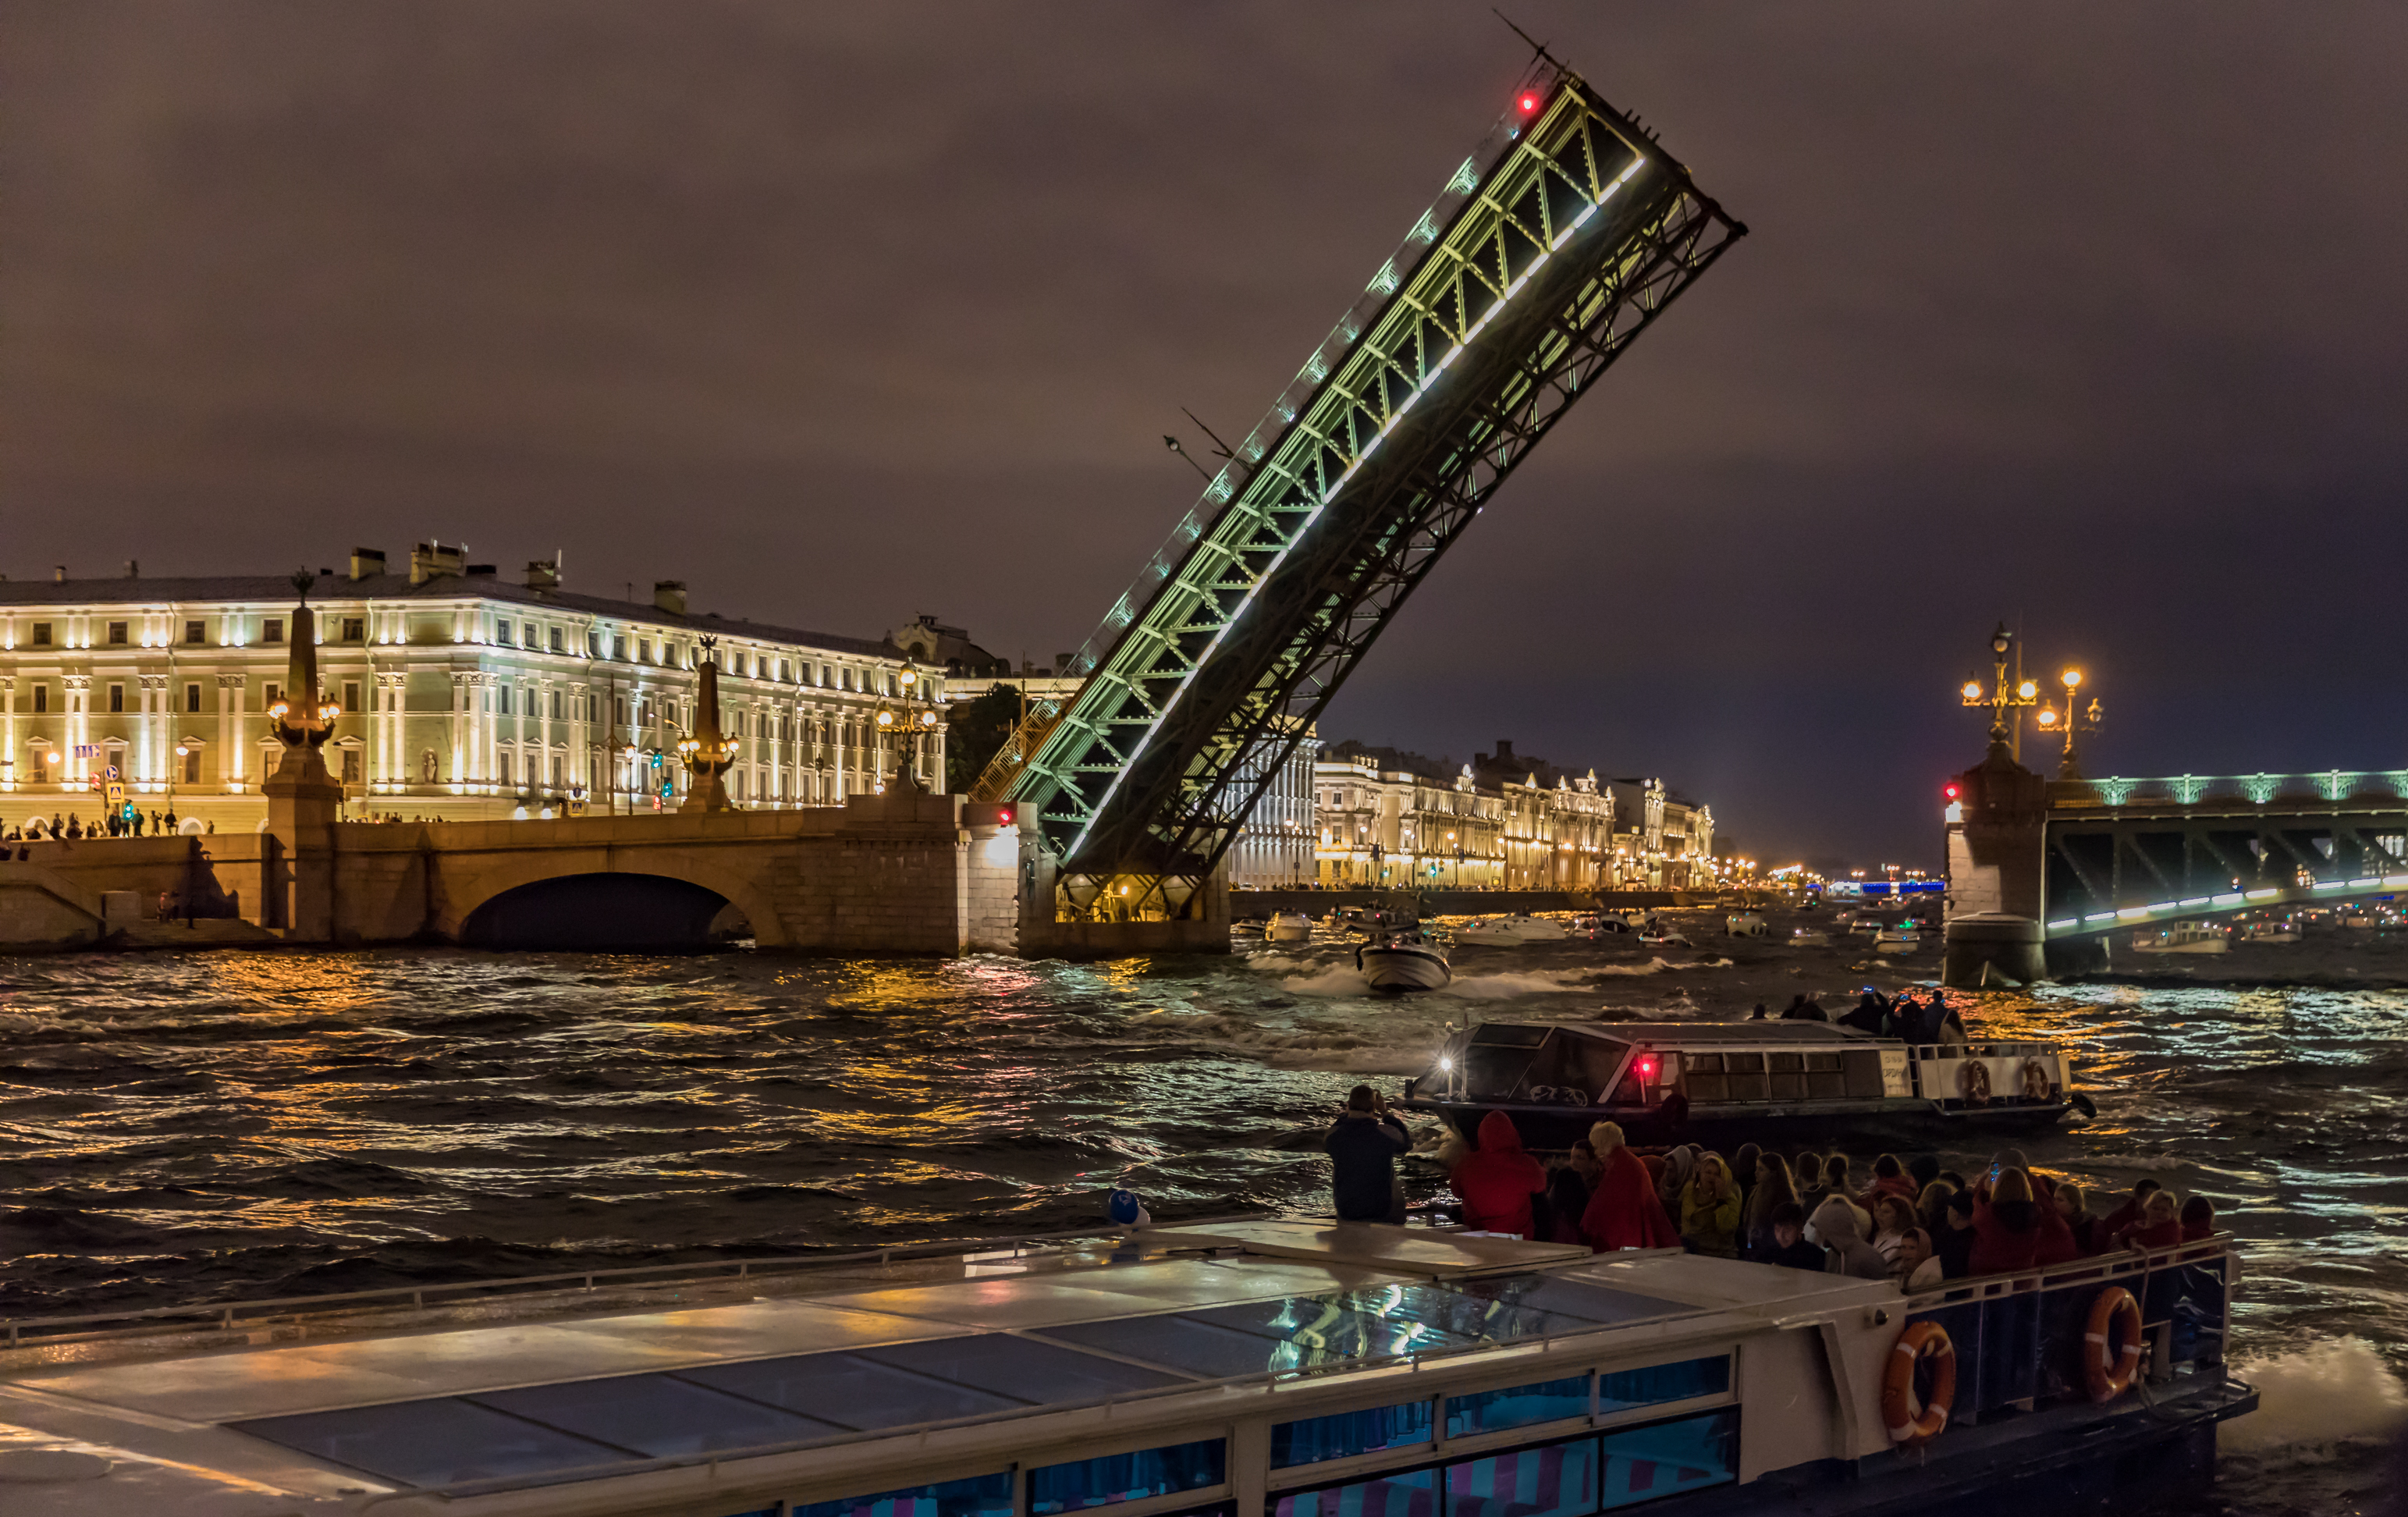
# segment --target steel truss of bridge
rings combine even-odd
[[[1221,473],[1080,657],[1085,682],[1068,702],[1039,707],[982,779],[976,795],[1038,805],[1045,851],[1059,863],[1057,913],[1063,920],[1181,918],[1283,763],[1405,600],[1530,451],[1663,310],[1744,233],[1636,122],[1544,56],[1507,111]]]
[[[2330,771],[2318,774],[2053,781],[2046,785],[2043,931],[2050,939],[2076,937],[2232,911],[2340,900],[2408,889],[2408,772]]]

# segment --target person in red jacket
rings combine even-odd
[[[1874,1162],[1872,1185],[1856,1198],[1856,1205],[1868,1211],[1874,1211],[1878,1201],[1885,1195],[1894,1195],[1912,1204],[1917,1199],[1920,1188],[1895,1154],[1884,1153]]]
[[[1517,1130],[1506,1113],[1492,1110],[1484,1117],[1477,1130],[1478,1149],[1460,1159],[1450,1174],[1450,1186],[1463,1202],[1462,1224],[1467,1229],[1513,1234],[1527,1238],[1535,1238],[1532,1195],[1546,1189],[1546,1177],[1539,1162],[1525,1152]]]
[[[1967,1270],[1971,1277],[2027,1270],[2034,1266],[2042,1238],[2042,1207],[2035,1201],[2028,1178],[2019,1168],[2001,1171],[1994,1187],[1986,1192],[1977,1185],[1973,1197],[1973,1227],[1975,1238]]]
[[[2116,1246],[2140,1251],[2172,1247],[2183,1241],[2175,1197],[2171,1192],[2160,1190],[2151,1194],[2143,1205],[2139,1219],[2117,1234],[2114,1240]]]
[[[1592,1127],[1590,1140],[1599,1158],[1600,1169],[1582,1222],[1582,1233],[1592,1249],[1600,1252],[1627,1249],[1681,1248],[1681,1238],[1665,1209],[1645,1166],[1626,1148],[1618,1123],[1600,1123]]]

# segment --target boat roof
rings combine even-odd
[[[1004,1459],[1095,1421],[1096,1436],[1130,1438],[1231,1411],[1230,1396],[1326,1396],[1354,1378],[1426,1372],[1434,1361],[1540,1352],[1569,1338],[1627,1334],[1642,1363],[1696,1336],[1760,1330],[1797,1314],[1897,1297],[1894,1285],[1662,1252],[1598,1257],[1583,1249],[1429,1229],[1290,1218],[1153,1228],[1130,1239],[835,1269],[801,1277],[612,1292],[580,1310],[576,1290],[485,1301],[466,1326],[456,1312],[331,1325],[265,1315],[214,1335],[182,1320],[148,1337],[32,1334],[0,1352],[0,1465],[25,1456],[93,1460],[95,1473],[42,1487],[50,1517],[141,1510],[264,1517],[305,1504],[423,1510],[520,1511],[545,1488],[627,1475],[666,1494],[742,1469],[793,1481],[942,1455]]]
[[[1748,1044],[1770,1045],[1849,1043],[1870,1044],[1885,1041],[1851,1028],[1827,1023],[1769,1020],[1761,1022],[1723,1023],[1642,1022],[1555,1024],[1548,1029],[1578,1036],[1630,1042],[1643,1041],[1655,1046],[1698,1044]],[[1503,1023],[1483,1023],[1484,1028]]]

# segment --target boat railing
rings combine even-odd
[[[394,1306],[422,1310],[517,1294],[769,1278],[844,1267],[955,1256],[969,1259],[1015,1257],[1025,1252],[1052,1252],[1066,1244],[1122,1240],[1118,1231],[1108,1225],[988,1238],[957,1238],[857,1251],[577,1270],[313,1295],[217,1301],[71,1314],[0,1318],[7,1346],[149,1335],[180,1323],[192,1331],[228,1331],[257,1326],[262,1319]],[[1247,1212],[1200,1219],[1179,1219],[1174,1225],[1183,1228],[1262,1220],[1267,1213]],[[97,1326],[110,1323],[127,1324],[116,1329]]]
[[[1954,1281],[1908,1299],[1908,1320],[1935,1322],[1947,1332],[1956,1361],[1956,1397],[1950,1423],[1971,1424],[2003,1409],[2029,1410],[2042,1402],[2090,1397],[2084,1367],[2091,1310],[2102,1290],[2115,1286],[2129,1292],[2140,1309],[2146,1347],[2142,1373],[2157,1382],[2181,1373],[2221,1372],[2238,1262],[2229,1232],[2207,1238],[2144,1252],[2123,1251],[2013,1273]]]

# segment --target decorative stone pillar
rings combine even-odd
[[[268,803],[268,823],[262,852],[263,924],[282,930],[291,941],[331,941],[334,923],[334,825],[338,818],[343,791],[326,771],[322,751],[334,733],[334,719],[319,690],[313,613],[305,597],[314,577],[303,572],[294,577],[302,596],[294,612],[286,688],[272,712],[274,735],[284,751],[278,767],[261,785]]]

